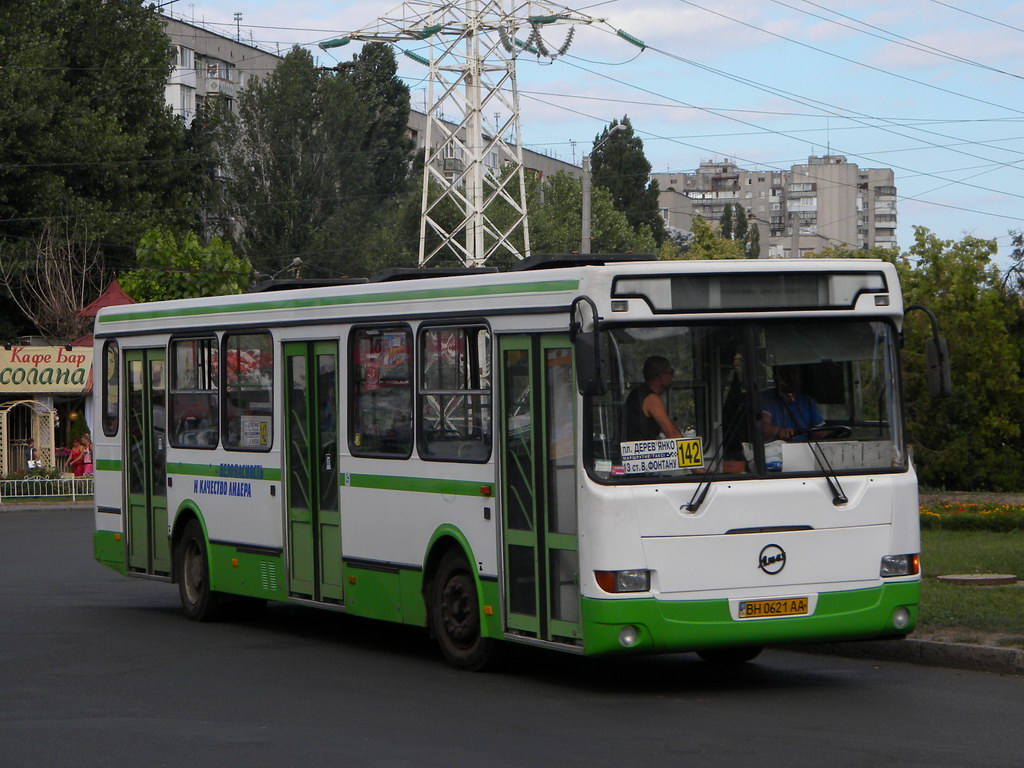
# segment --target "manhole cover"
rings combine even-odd
[[[961,585],[980,586],[1014,585],[1017,581],[1017,576],[1010,574],[952,574],[939,576],[937,581]]]

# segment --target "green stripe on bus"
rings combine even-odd
[[[382,302],[405,302],[423,299],[448,298],[511,294],[556,292],[577,290],[578,280],[552,280],[526,283],[439,289],[425,289],[387,293],[378,293],[269,301],[253,301],[234,305],[198,306],[159,310],[155,309],[128,310],[97,318],[100,324],[152,319],[259,311],[352,305]]]
[[[98,459],[95,463],[94,469],[98,471],[104,471],[119,472],[122,468],[122,462],[118,459]]]
[[[446,479],[354,474],[347,474],[342,475],[344,484],[351,487],[379,489],[468,496],[492,496],[494,492],[494,484],[487,482],[466,481]]]
[[[220,469],[222,464],[201,464],[178,462],[169,462],[166,467],[166,473],[204,477],[220,477],[241,479],[246,480],[259,479],[271,481],[281,481],[281,470],[277,468],[262,467],[262,478],[249,477],[243,473],[230,473],[222,475]],[[225,462],[224,464],[230,466],[250,466],[248,465],[241,465]]]

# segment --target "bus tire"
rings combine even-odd
[[[450,550],[443,556],[435,573],[430,594],[430,616],[431,628],[448,663],[458,669],[473,671],[482,670],[491,660],[496,644],[493,639],[481,637],[479,602],[473,574],[464,556],[458,550]]]
[[[751,661],[761,653],[764,647],[756,646],[744,646],[740,647],[730,647],[701,650],[697,652],[700,658],[706,662],[717,664],[739,664]]]
[[[204,534],[197,520],[193,519],[186,524],[176,550],[176,570],[180,597],[184,614],[193,621],[211,621],[218,618],[221,610],[220,595],[210,589],[210,575],[208,554]]]

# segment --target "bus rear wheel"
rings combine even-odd
[[[479,603],[473,574],[465,557],[455,550],[450,550],[443,557],[434,577],[430,595],[430,614],[431,628],[448,663],[455,668],[472,671],[482,670],[491,660],[495,651],[495,641],[481,636],[481,629]]]
[[[717,664],[741,664],[752,660],[758,656],[764,648],[760,646],[745,646],[743,647],[727,647],[723,648],[707,649],[697,652],[700,658],[706,662]]]
[[[176,571],[180,597],[184,613],[190,619],[196,621],[211,621],[219,617],[221,607],[219,594],[210,589],[209,562],[204,534],[198,522],[193,519],[186,525],[176,551]]]

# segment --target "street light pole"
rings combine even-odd
[[[625,124],[620,123],[612,127],[604,138],[594,146],[590,153],[584,156],[582,162],[583,175],[582,180],[582,221],[581,254],[589,254],[591,250],[591,198],[592,188],[591,165],[591,155],[603,146],[614,134],[627,128]]]

